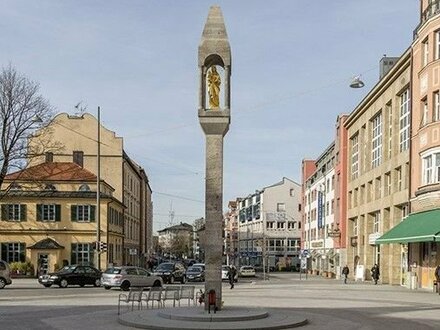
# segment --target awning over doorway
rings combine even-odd
[[[37,249],[41,250],[52,249],[64,249],[64,246],[62,246],[57,242],[53,239],[49,237],[39,241],[33,245],[28,247],[30,249]]]
[[[427,242],[440,241],[440,209],[411,214],[404,220],[375,241],[376,244],[407,243],[416,242]]]

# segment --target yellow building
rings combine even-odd
[[[371,279],[370,270],[376,262],[381,268],[381,283],[405,285],[406,273],[406,252],[398,245],[381,245],[376,240],[391,228],[401,222],[408,212],[409,165],[410,113],[409,101],[410,85],[410,67],[411,54],[408,49],[400,58],[382,58],[381,63],[381,79],[353,111],[344,123],[348,135],[347,190],[347,263],[358,279]]]
[[[96,192],[97,178],[94,174],[74,163],[62,162],[45,162],[18,172],[7,175],[1,187],[0,196],[1,213],[0,232],[0,258],[10,263],[30,261],[34,266],[36,275],[53,271],[66,264],[88,264],[96,266],[97,254],[96,246],[97,228]],[[100,220],[102,249],[100,260],[100,268],[105,269],[109,263],[123,264],[123,219],[124,205],[113,196],[114,189],[104,181],[101,181]]]
[[[80,116],[61,113],[56,116],[48,127],[39,131],[28,141],[37,151],[39,146],[44,146],[45,132],[50,132],[51,139],[58,142],[62,147],[38,156],[30,158],[30,164],[35,165],[46,161],[65,162],[73,162],[93,173],[97,174],[97,149],[98,125],[100,129],[100,178],[106,182],[114,188],[113,196],[126,206],[123,217],[124,223],[123,264],[144,265],[152,251],[152,243],[153,217],[151,196],[152,192],[146,171],[132,159],[128,156],[123,146],[123,138],[117,136],[114,132],[99,124],[97,119],[88,112]]]

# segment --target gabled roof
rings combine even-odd
[[[30,180],[45,181],[96,181],[97,179],[96,175],[75,163],[67,162],[48,162],[33,166],[20,171],[9,174],[5,177],[5,180],[26,181]]]
[[[185,223],[180,223],[180,224],[165,228],[161,230],[158,230],[158,233],[169,231],[191,231],[193,230],[193,226],[189,224]]]
[[[28,247],[30,249],[38,249],[42,250],[51,249],[64,249],[64,246],[62,246],[57,242],[53,239],[48,237],[44,239],[39,241],[33,245]]]

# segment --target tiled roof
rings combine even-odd
[[[52,181],[96,181],[96,176],[91,172],[74,163],[62,162],[47,162],[34,166],[30,167],[20,171],[9,174],[5,177],[5,180],[22,180],[24,181],[29,180]]]
[[[39,241],[33,245],[28,247],[30,249],[44,249],[42,250],[51,249],[64,249],[64,246],[62,246],[57,242],[53,239],[49,237]]]

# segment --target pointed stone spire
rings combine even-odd
[[[199,66],[203,66],[207,57],[212,54],[218,54],[223,60],[225,66],[230,66],[231,62],[231,52],[227,34],[223,16],[220,6],[211,6],[208,15],[207,21],[206,21],[199,46]]]

